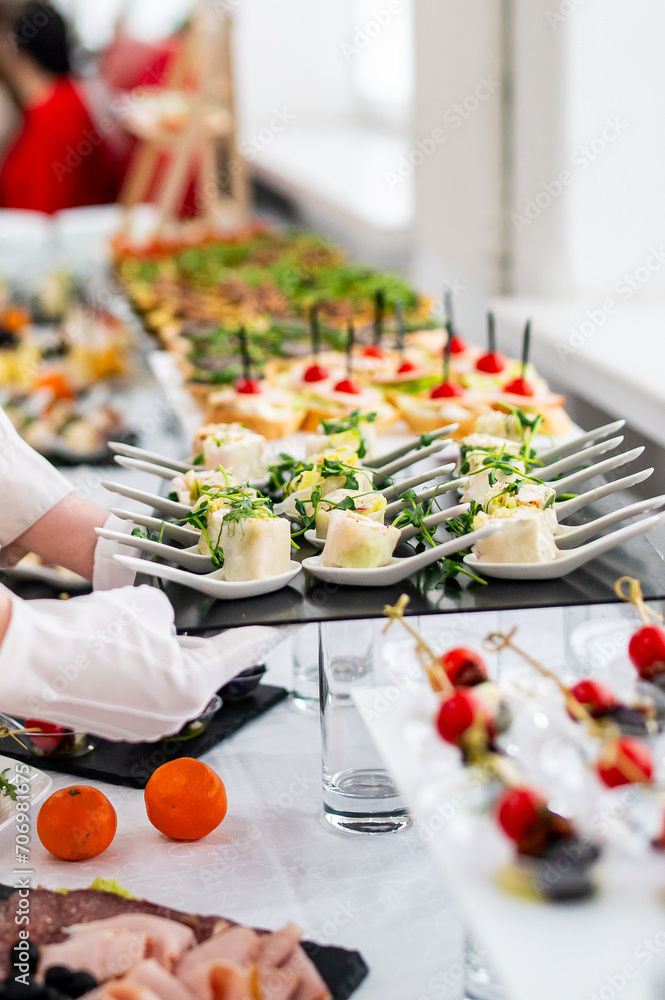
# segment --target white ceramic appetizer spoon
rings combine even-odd
[[[436,441],[426,447],[424,447],[417,451],[412,451],[405,455],[400,457],[378,469],[371,466],[363,467],[365,471],[369,472],[378,477],[383,478],[391,477],[395,473],[404,469],[430,456],[447,448],[450,443],[450,439],[445,439]]]
[[[557,478],[578,468],[586,462],[594,460],[601,455],[616,448],[624,440],[623,436],[617,436],[574,453],[555,462],[542,466],[537,466],[532,469],[533,474],[544,480]]]
[[[452,463],[448,463],[396,483],[379,491],[382,493],[386,500],[394,500],[406,491],[415,487],[432,481],[439,477],[444,477],[454,470],[456,464]]]
[[[170,538],[187,546],[191,546],[197,542],[200,536],[200,532],[193,528],[178,524],[162,519],[119,508],[110,508],[110,512],[121,518],[132,522],[137,525],[145,528],[158,534],[162,534],[164,538]]]
[[[180,549],[166,543],[136,536],[129,536],[123,533],[103,528],[94,529],[98,535],[106,539],[137,548],[146,553],[159,556],[192,572],[199,574],[210,573],[213,567],[210,557],[198,551],[197,544],[184,549]]]
[[[589,479],[603,474],[635,460],[644,451],[644,447],[640,446],[627,452],[612,457],[581,470],[561,479],[550,481],[545,484],[555,490],[557,496],[575,490],[577,486]]]
[[[422,436],[418,436],[410,438],[405,442],[391,451],[375,459],[371,460],[366,463],[367,467],[378,472],[383,472],[385,466],[412,451],[423,449]],[[434,440],[438,440],[450,437],[458,427],[458,424],[449,424],[426,436]]]
[[[414,537],[424,528],[430,529],[435,527],[467,512],[470,505],[466,503],[447,508],[423,519],[422,526],[406,525],[400,529],[400,541],[404,542]],[[322,549],[325,544],[325,539],[317,538],[315,529],[310,529],[304,533],[305,539],[311,544],[318,548]]]
[[[166,481],[172,481],[174,477],[181,474],[167,467],[138,459],[129,457],[116,455],[114,459],[117,464],[123,467],[129,468],[148,473],[153,474]],[[260,489],[269,483],[266,475],[261,479],[251,481],[249,485],[256,489]],[[192,467],[191,472],[195,468],[201,467]]]
[[[653,467],[605,484],[592,490],[588,491],[568,500],[554,502],[558,521],[561,521],[592,503],[618,492],[632,488],[649,478],[654,472]]]
[[[432,547],[419,554],[407,557],[393,557],[387,565],[368,569],[331,567],[322,565],[320,554],[303,560],[302,566],[315,577],[324,581],[344,585],[366,587],[391,586],[404,580],[412,574],[441,559],[470,546],[499,530],[499,525],[489,523],[479,530]]]
[[[590,539],[604,530],[630,518],[649,511],[655,511],[665,506],[665,494],[654,498],[637,502],[593,520],[579,527],[560,525],[555,537],[557,549],[566,550],[573,548]]]
[[[117,455],[125,456],[158,464],[173,470],[173,475],[186,472],[196,467],[193,464],[177,460],[134,446],[119,442],[112,442],[108,444],[109,449]]]
[[[491,563],[478,560],[473,552],[464,557],[464,562],[476,573],[497,578],[516,580],[540,580],[560,578],[579,568],[589,561],[609,551],[613,548],[651,530],[664,522],[665,515],[661,514],[647,518],[561,554],[557,558],[547,562],[529,563]]]
[[[109,491],[133,500],[143,503],[152,508],[161,511],[170,517],[178,519],[187,515],[191,510],[190,506],[132,487],[108,481],[104,481],[100,484]]]
[[[429,489],[416,494],[416,502],[421,503],[427,502],[447,493],[457,489],[461,490],[465,488],[468,482],[467,476],[447,481],[439,484]],[[410,501],[399,499],[390,503],[386,506],[384,515],[387,523],[394,518],[409,505]]]
[[[581,448],[615,434],[625,426],[626,420],[619,419],[583,434],[559,446],[538,452],[539,460],[550,462],[556,462]]]
[[[257,580],[241,581],[226,581],[223,577],[224,570],[220,569],[207,574],[199,574],[175,567],[147,561],[134,557],[116,554],[113,559],[139,573],[183,585],[217,599],[224,600],[234,600],[269,594],[284,588],[300,573],[302,566],[292,559],[289,571],[275,576]]]

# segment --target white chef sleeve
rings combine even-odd
[[[10,560],[9,546],[45,514],[74,490],[73,485],[45,459],[21,439],[8,417],[0,407],[0,565]]]
[[[176,733],[188,721],[198,716],[216,691],[243,670],[259,662],[284,639],[290,628],[246,627],[229,630],[213,638],[191,641],[183,649],[173,631],[173,610],[166,596],[156,588],[141,586],[96,593],[64,601],[49,600],[23,601],[2,588],[12,599],[12,617],[0,651],[0,710],[13,717],[41,719],[112,740],[149,741]]]

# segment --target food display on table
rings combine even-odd
[[[595,555],[594,545],[576,545],[628,517],[665,506],[664,497],[638,503],[576,530],[561,522],[593,500],[598,492],[578,495],[565,493],[600,472],[637,458],[639,451],[591,462],[620,445],[622,438],[609,436],[622,425],[616,421],[558,447],[543,447],[543,417],[507,406],[478,415],[470,432],[453,445],[454,426],[408,440],[402,447],[381,456],[381,438],[377,436],[377,413],[358,410],[341,419],[322,421],[315,432],[275,456],[268,440],[239,424],[205,424],[196,432],[190,468],[178,475],[158,463],[120,456],[116,459],[171,480],[168,503],[155,494],[126,493],[119,484],[106,484],[115,491],[147,502],[198,533],[184,536],[166,523],[137,547],[173,562],[194,574],[219,569],[227,582],[283,578],[281,587],[289,584],[289,545],[298,552],[300,536],[324,549],[318,560],[304,559],[305,568],[316,576],[319,568],[366,571],[386,568],[429,549],[432,558],[413,562],[413,572],[436,560],[445,579],[463,576],[483,585],[483,569],[497,576],[508,566],[518,579],[540,564],[550,572],[564,574],[571,558],[587,560]],[[402,475],[410,466],[448,447],[458,459],[405,480]],[[646,519],[599,540],[604,550],[649,528],[653,520]],[[358,577],[357,586],[392,585],[393,576]],[[169,542],[192,538],[186,553],[172,547]],[[195,550],[202,558],[200,570],[187,553]],[[456,494],[461,503],[450,508],[448,494]],[[353,577],[347,574],[336,582],[353,585]],[[168,504],[179,501],[181,517]],[[208,584],[191,579],[194,589]],[[438,525],[446,533],[436,537]],[[162,578],[176,579],[172,572]]]
[[[66,272],[56,272],[46,277],[35,295],[25,297],[6,287],[0,297],[3,301],[0,311],[0,395],[5,411],[23,438],[39,452],[63,464],[73,464],[107,457],[107,441],[127,436],[128,430],[123,416],[110,399],[113,380],[126,380],[131,373],[133,344],[125,324],[109,311],[94,304],[86,292],[77,287]]]
[[[629,850],[630,837],[638,839],[643,851],[662,850],[662,798],[656,775],[653,741],[662,730],[654,702],[635,690],[627,705],[604,683],[586,680],[568,686],[552,671],[515,643],[515,631],[489,634],[484,645],[493,652],[508,648],[518,655],[518,664],[502,672],[500,679],[492,681],[482,656],[474,650],[454,647],[439,655],[402,616],[408,599],[404,595],[395,607],[385,608],[391,622],[399,621],[415,640],[414,653],[424,670],[435,699],[412,687],[414,719],[427,703],[435,742],[423,731],[419,738],[424,767],[431,769],[435,760],[449,788],[463,787],[467,779],[458,769],[473,771],[472,784],[476,790],[464,808],[460,829],[467,825],[467,836],[485,837],[494,828],[492,853],[502,861],[494,873],[495,883],[504,892],[545,902],[575,900],[603,892],[596,870],[605,851]],[[594,824],[593,817],[609,805],[609,789],[632,789],[616,828]],[[500,837],[506,837],[515,854],[507,861]],[[439,752],[436,739],[455,751]]]
[[[88,995],[105,1000],[216,996],[228,1000],[253,1000],[259,996],[277,999],[332,1000],[331,987],[346,1000],[368,972],[358,954],[301,942],[302,928],[290,923],[276,931],[256,930],[219,916],[188,913],[135,897],[111,879],[96,879],[91,888],[54,891],[38,888],[32,889],[26,953],[31,995],[40,1000],[50,1000],[53,996],[77,998]],[[3,945],[0,961],[0,978],[13,985],[14,971],[10,966],[10,950],[21,938],[14,917],[19,909],[18,891],[5,898],[0,915],[0,934]],[[330,983],[324,980],[316,964],[320,965]]]
[[[135,308],[177,361],[189,388],[211,422],[241,422],[270,438],[282,437],[300,428],[314,432],[321,420],[342,418],[355,411],[376,413],[377,428],[383,432],[403,420],[413,432],[424,433],[456,421],[459,437],[468,431],[480,414],[509,405],[542,416],[544,433],[565,434],[573,430],[560,396],[552,393],[528,360],[528,334],[522,361],[506,359],[495,351],[485,355],[455,334],[450,295],[446,300],[446,326],[440,329],[432,315],[432,303],[400,278],[348,261],[342,248],[313,233],[287,233],[255,227],[226,238],[210,236],[195,243],[156,241],[141,247],[117,238],[115,245],[117,274]]]

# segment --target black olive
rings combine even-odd
[[[575,837],[565,837],[548,844],[540,857],[533,863],[533,875],[536,886],[551,901],[569,901],[585,899],[594,894],[593,866],[600,856],[600,850],[598,846]]]
[[[39,962],[40,953],[38,947],[31,939],[28,943],[28,965],[30,974],[34,974],[36,972]]]
[[[52,966],[45,972],[45,981],[46,985],[75,1000],[91,990],[96,988],[98,984],[94,976],[85,971],[75,971],[63,966]]]

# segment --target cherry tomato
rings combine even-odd
[[[503,371],[506,366],[506,359],[499,351],[485,353],[479,357],[476,363],[476,367],[477,371],[489,374],[497,374]]]
[[[385,351],[379,344],[368,344],[362,350],[362,356],[379,359],[383,359],[387,356]]]
[[[418,366],[413,362],[406,360],[398,367],[397,372],[399,374],[405,374],[413,372],[418,370]]]
[[[469,687],[487,679],[487,669],[481,656],[473,650],[465,647],[458,647],[447,651],[440,657],[440,661],[449,679],[454,686]]]
[[[636,631],[630,641],[628,649],[630,659],[643,680],[649,680],[665,671],[665,630],[657,625],[645,625]]]
[[[534,833],[547,816],[547,807],[544,798],[536,791],[525,786],[505,789],[495,803],[495,812],[499,824],[508,837],[518,843]]]
[[[446,383],[441,383],[433,388],[430,393],[430,398],[434,399],[443,398],[455,398],[463,396],[464,392],[461,386],[448,382]]]
[[[535,395],[535,390],[527,380],[522,378],[517,378],[507,383],[504,387],[504,392],[512,394],[527,397],[531,397]]]
[[[362,390],[358,382],[351,378],[344,378],[335,384],[334,389],[335,391],[352,395],[360,395]]]
[[[330,374],[326,368],[317,364],[313,364],[305,370],[303,377],[303,381],[310,383],[322,381],[328,378]]]
[[[64,735],[71,731],[59,725],[36,719],[27,719],[25,722],[26,729],[39,729],[40,733],[30,733],[26,734],[33,744],[44,751],[53,751],[58,747]]]
[[[650,783],[653,775],[653,763],[650,751],[646,743],[634,737],[623,736],[614,740],[608,741],[603,748],[596,765],[598,775],[603,783],[610,788],[633,783]]]
[[[617,701],[612,691],[604,685],[596,681],[590,680],[581,680],[571,690],[571,695],[594,717],[601,716],[617,705]]]
[[[461,337],[457,336],[453,336],[451,339],[450,348],[450,354],[461,354],[465,352],[468,348],[466,343]]]
[[[436,726],[440,735],[445,741],[458,746],[464,735],[474,726],[482,726],[487,730],[488,719],[484,708],[478,699],[466,690],[459,690],[444,699],[441,704],[437,718]]]
[[[236,391],[241,394],[260,394],[262,390],[259,380],[251,378],[241,378],[236,383]]]

